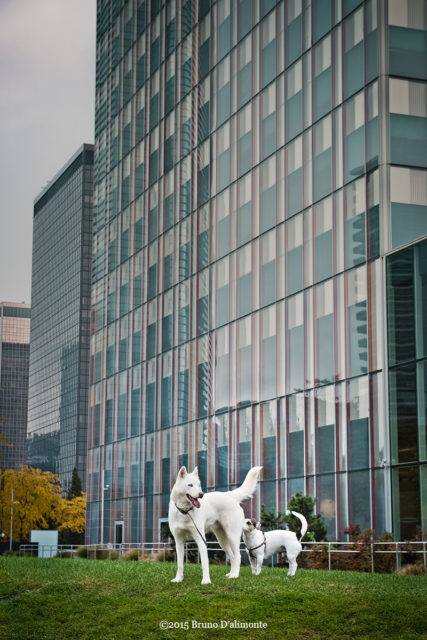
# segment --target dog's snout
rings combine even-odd
[[[204,494],[203,492],[199,492],[199,496],[197,497],[202,498],[203,498]]]

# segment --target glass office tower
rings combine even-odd
[[[62,486],[66,491],[71,480],[72,472],[75,466],[84,484],[86,475],[89,366],[91,257],[93,186],[93,145],[84,144],[60,171],[35,200],[33,226],[32,285],[32,308],[28,424],[28,460],[30,465],[59,474]]]
[[[0,434],[5,437],[0,442],[0,468],[18,470],[26,463],[27,445],[27,419],[28,397],[30,325],[31,310],[30,306],[24,303],[2,302],[0,306]]]
[[[299,491],[314,496],[326,520],[330,539],[342,538],[349,523],[407,536],[426,523],[425,476],[425,319],[422,284],[426,267],[425,246],[416,244],[427,234],[427,123],[426,9],[424,0],[199,0],[98,0],[94,227],[88,484],[87,542],[159,540],[171,488],[180,465],[198,466],[204,491],[237,486],[253,464],[263,465],[261,488],[246,509],[259,514],[260,505],[283,512],[291,495]],[[412,294],[402,286],[405,276],[412,281]],[[411,313],[414,333],[404,319]]]

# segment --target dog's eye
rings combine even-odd
[[[188,484],[189,487],[193,487],[193,484]]]

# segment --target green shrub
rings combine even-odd
[[[77,549],[77,556],[80,558],[90,559],[105,560],[115,560],[119,559],[119,551],[113,550],[97,547],[88,547],[82,546]]]
[[[421,564],[411,564],[409,565],[405,565],[403,566],[395,572],[398,575],[404,576],[409,575],[425,575],[426,571],[425,567]]]
[[[140,558],[141,552],[137,549],[130,549],[122,554],[120,558],[121,560],[126,561],[136,561],[140,560]]]

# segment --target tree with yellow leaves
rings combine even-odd
[[[0,471],[0,532],[9,533],[10,527],[12,492],[13,486],[13,540],[21,542],[28,541],[31,529],[38,529],[57,528],[61,531],[76,531],[80,533],[84,528],[85,495],[69,500],[62,499],[62,488],[59,482],[59,477],[55,474],[24,466],[20,471],[8,470]]]
[[[57,520],[60,539],[63,544],[83,544],[84,540],[85,524],[86,498],[86,494],[84,493],[69,500],[62,500],[60,504],[60,509],[57,514]]]

